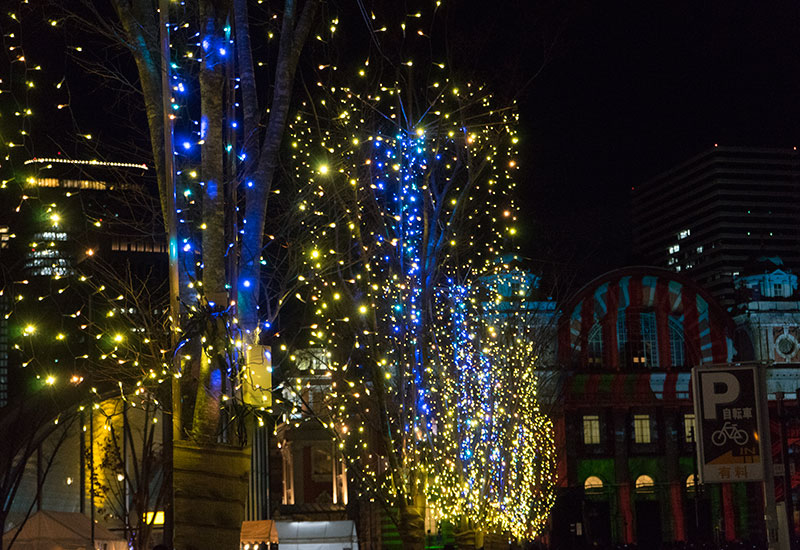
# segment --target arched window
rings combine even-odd
[[[619,309],[617,317],[617,341],[620,363],[623,365],[627,364],[628,358],[628,335],[626,317],[626,313],[624,309]]]
[[[635,482],[635,488],[637,492],[644,493],[648,493],[653,492],[654,488],[654,481],[652,477],[645,474],[638,477]]]
[[[686,362],[685,357],[685,343],[684,336],[683,317],[671,315],[669,318],[669,338],[671,361],[671,366],[677,367],[684,366]]]
[[[618,311],[617,322],[617,339],[620,361],[623,365],[638,368],[645,367],[654,368],[659,365],[658,342],[655,313],[651,311],[644,311],[638,312],[638,324],[635,315],[628,316],[628,311],[622,309]],[[629,322],[633,319],[634,326]]]
[[[642,358],[645,366],[652,368],[658,367],[659,363],[658,344],[655,312],[643,312],[640,314],[641,336],[642,342],[641,346],[642,354]]]
[[[599,323],[595,323],[592,327],[588,335],[588,363],[592,366],[598,366],[602,364],[603,356],[602,327]]]
[[[599,477],[595,476],[588,476],[584,483],[584,489],[588,492],[597,492],[603,489],[603,482]]]

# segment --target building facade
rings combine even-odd
[[[800,295],[798,291],[798,277],[786,268],[779,257],[763,257],[734,278],[736,290],[736,300],[733,313],[737,329],[736,346],[741,358],[747,360],[768,361],[777,365],[800,363]]]
[[[553,548],[569,548],[577,544],[600,545],[636,543],[656,547],[667,542],[745,540],[760,542],[764,537],[762,492],[759,484],[736,482],[700,486],[695,483],[697,471],[690,369],[695,366],[727,363],[738,359],[734,345],[735,326],[732,318],[712,296],[687,277],[667,270],[631,267],[608,273],[589,283],[564,304],[558,326],[558,361],[563,373],[562,407],[555,415],[559,448],[565,449],[559,458],[559,475],[563,485],[553,516]],[[774,461],[780,462],[779,444],[791,443],[781,429],[776,408],[778,395],[790,397],[792,410],[796,410],[795,389],[800,383],[797,368],[770,369],[768,391],[772,402]],[[784,480],[776,479],[776,493],[783,499]],[[789,436],[796,436],[796,428],[789,429]]]
[[[707,290],[726,308],[732,306],[734,298],[734,279],[751,260],[766,255],[778,255],[789,265],[800,265],[800,157],[796,149],[775,149],[716,146],[635,188],[632,197],[634,251],[644,263],[687,274]]]

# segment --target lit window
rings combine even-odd
[[[598,415],[586,415],[582,417],[583,423],[583,427],[584,437],[583,435],[584,444],[589,445],[595,445],[600,444],[600,420]]]
[[[652,492],[654,488],[654,481],[652,477],[648,475],[641,475],[636,479],[635,484],[635,489],[639,492]]]
[[[155,512],[146,512],[144,516],[145,523],[153,525],[164,525],[164,511],[157,511]]]
[[[676,237],[680,240],[687,238],[691,234],[690,229],[687,229],[680,231]]]
[[[680,251],[680,245],[678,244],[677,244],[670,246],[668,249],[669,254],[674,254]]]
[[[646,414],[636,414],[634,417],[634,442],[640,444],[646,444],[651,443],[651,436],[650,415]]]
[[[687,443],[694,443],[695,441],[696,423],[694,414],[684,414],[684,438]]]
[[[595,476],[588,476],[584,483],[584,489],[588,492],[590,492],[602,490],[603,486],[603,482],[599,477]]]
[[[687,477],[686,482],[686,486],[687,490],[692,491],[694,491],[697,483],[696,475],[695,474],[691,474]]]

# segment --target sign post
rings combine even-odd
[[[769,550],[789,550],[783,547],[784,537],[779,538],[775,499],[773,470],[766,388],[766,366],[751,365],[697,366],[692,374],[697,435],[698,467],[701,483],[719,483],[749,481],[762,481],[765,505],[765,518]]]

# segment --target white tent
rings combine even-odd
[[[271,521],[266,520],[257,522],[244,522],[242,530],[242,548],[246,544],[250,547],[261,542],[278,542],[280,550],[358,550],[358,540],[354,521]]]
[[[31,516],[20,530],[13,528],[3,535],[3,547],[8,548],[16,532],[20,531],[11,548],[13,550],[92,550],[91,537],[91,520],[81,513],[69,512],[39,511]],[[95,523],[95,550],[127,550],[128,546],[124,539],[112,533],[102,526]]]
[[[358,543],[355,522],[347,520],[342,521],[276,521],[275,523],[278,533],[279,546],[281,550],[358,550]]]
[[[244,521],[242,525],[240,540],[242,549],[246,544],[250,549],[262,543],[278,543],[278,534],[275,526],[275,522],[271,520],[257,520],[255,521]],[[264,545],[264,550],[268,547]]]

